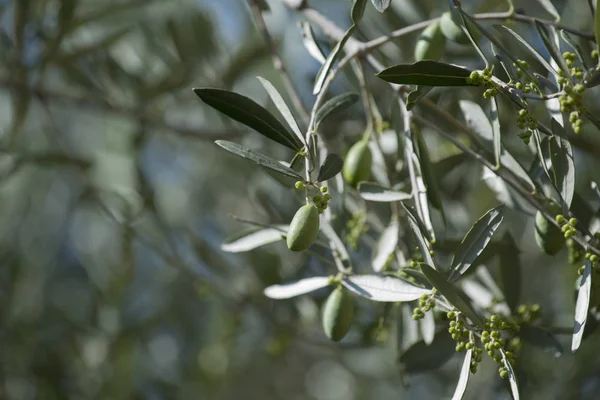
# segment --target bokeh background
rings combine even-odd
[[[463,357],[453,357],[432,370],[414,374],[402,373],[396,361],[397,352],[386,331],[374,338],[371,333],[385,307],[361,302],[359,319],[348,338],[340,344],[328,343],[320,327],[319,308],[328,290],[279,303],[265,298],[261,291],[269,284],[334,271],[326,255],[290,254],[281,242],[249,253],[229,254],[220,250],[222,240],[249,227],[229,215],[264,223],[287,223],[301,202],[299,195],[252,164],[232,156],[212,144],[217,138],[236,141],[283,160],[292,156],[239,124],[226,120],[194,97],[192,87],[218,87],[238,91],[273,109],[255,76],[262,75],[283,91],[283,85],[245,0],[2,0],[0,10],[0,398],[13,400],[116,399],[205,399],[368,400],[450,398]],[[533,241],[532,217],[513,211],[504,219],[521,246],[522,301],[542,303],[546,326],[572,327],[574,267],[567,265],[565,251],[553,258],[542,254]],[[575,356],[566,351],[558,360],[540,349],[525,347],[522,365],[522,399],[600,399],[600,347],[597,334],[590,335]],[[311,86],[319,67],[302,46],[297,14],[275,0],[268,0],[264,19],[306,107],[312,106]],[[478,216],[498,202],[481,179],[477,164],[463,163],[459,171],[441,182],[452,228],[447,236],[459,238]],[[447,2],[430,0],[392,0],[392,7],[382,16],[370,6],[356,36],[371,39],[397,28],[446,12]],[[586,124],[585,142],[576,149],[578,190],[585,199],[593,199],[588,181],[599,178],[600,133]],[[362,134],[366,121],[359,105],[323,125],[323,135],[339,142],[342,149]],[[471,379],[466,399],[508,399],[510,395],[491,363]],[[593,26],[586,0],[552,1],[563,14],[563,23],[592,32]],[[386,45],[378,55],[386,65],[411,61],[416,34]],[[349,26],[348,0],[311,0],[310,4],[343,28]],[[528,166],[533,158],[526,148],[519,147],[513,118],[504,114],[504,140]],[[479,99],[480,94],[444,90],[433,97],[451,112],[458,113],[456,98]],[[478,63],[473,49],[449,44],[445,60],[472,65]],[[377,238],[374,228],[353,255],[363,271],[368,271],[369,247]],[[390,91],[373,79],[376,97],[385,119],[389,118]],[[485,12],[503,10],[501,1],[464,1],[469,11]],[[456,150],[428,133],[433,158],[440,159]],[[331,92],[358,91],[353,77],[339,76]],[[535,1],[516,1],[529,14],[550,17]],[[315,26],[316,38],[328,50],[333,44]],[[527,25],[516,27],[539,46]],[[559,337],[568,350],[569,334]]]

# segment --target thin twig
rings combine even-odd
[[[248,2],[252,12],[254,20],[265,41],[267,48],[271,56],[274,68],[278,71],[287,92],[297,113],[300,115],[303,121],[307,121],[309,117],[307,110],[301,99],[288,71],[280,56],[279,55],[276,44],[269,32],[263,17],[257,0],[248,0]]]

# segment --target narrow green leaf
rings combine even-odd
[[[547,12],[553,16],[555,21],[557,22],[560,20],[560,16],[558,12],[554,6],[551,0],[537,0],[540,4]]]
[[[584,270],[579,285],[577,299],[575,309],[575,321],[571,349],[573,353],[578,349],[581,343],[587,320],[589,307],[592,284],[592,263],[590,260],[586,260]]]
[[[362,198],[368,201],[381,202],[392,202],[405,200],[409,199],[413,196],[408,193],[388,188],[377,183],[371,182],[361,182],[358,187],[359,193]]]
[[[561,29],[559,31],[560,35],[564,41],[568,44],[575,53],[582,64],[586,69],[590,68],[591,64],[591,56],[587,53],[583,51],[577,40],[566,31]]]
[[[268,244],[274,243],[283,239],[287,231],[288,225],[282,225],[271,228],[265,228],[253,229],[239,233],[232,237],[226,239],[221,245],[221,250],[233,253],[246,252]]]
[[[600,0],[596,0],[595,14],[594,21],[594,30],[596,42],[597,46],[600,46]]]
[[[325,63],[325,58],[324,53],[314,37],[314,33],[310,25],[307,21],[299,21],[299,25],[301,30],[301,34],[303,38],[303,42],[304,46],[312,57],[316,60],[321,64]]]
[[[557,74],[556,70],[549,64],[547,60],[524,39],[521,36],[511,29],[504,25],[494,25],[494,28],[500,32],[502,28],[511,35],[525,47],[540,63],[545,68],[551,73],[555,75]]]
[[[475,260],[485,248],[493,235],[499,226],[503,219],[503,207],[501,206],[490,210],[479,219],[465,235],[459,247],[455,253],[451,265],[450,282],[455,281],[469,269]]]
[[[283,124],[268,111],[248,97],[227,90],[212,88],[195,88],[194,92],[201,100],[218,111],[241,123],[255,130],[268,138],[286,146],[298,152],[303,148],[303,145],[296,136],[288,131]]]
[[[366,275],[350,275],[341,282],[348,290],[358,295],[377,302],[403,302],[416,300],[424,294],[429,294],[432,290],[419,287],[411,283],[392,276]]]
[[[348,108],[358,101],[360,97],[357,93],[344,93],[333,98],[329,100],[316,112],[315,119],[315,127],[318,127],[321,121],[334,114]]]
[[[423,318],[419,320],[419,326],[423,340],[427,345],[431,345],[435,338],[436,328],[436,324],[434,314],[430,312],[425,313]]]
[[[390,256],[395,252],[399,237],[399,228],[397,220],[393,220],[390,224],[382,233],[379,239],[373,249],[372,260],[372,267],[375,272],[381,272],[383,268],[387,263]]]
[[[449,0],[451,12],[454,13],[458,12],[458,13],[463,24],[462,24],[461,28],[465,33],[469,39],[469,40],[482,60],[485,64],[487,69],[489,65],[484,53],[475,39],[475,37],[468,24],[465,15],[467,14],[461,9],[463,8],[453,6],[453,0]]]
[[[513,400],[518,400],[520,399],[517,380],[516,375],[510,363],[507,358],[505,352],[501,347],[500,351],[503,361],[505,367],[508,373],[508,377],[512,395]]]
[[[320,168],[317,180],[319,182],[325,181],[332,178],[336,175],[342,170],[343,166],[343,161],[337,154],[329,153],[324,162]]]
[[[417,342],[410,347],[401,355],[399,359],[404,371],[411,373],[418,373],[440,368],[444,364],[455,354],[455,347],[456,343],[445,330],[436,333],[434,341],[429,345],[422,341]]]
[[[598,200],[600,200],[600,188],[596,182],[594,181],[591,182],[591,187],[594,192],[595,193]]]
[[[553,82],[542,75],[534,72],[533,74],[536,78],[542,89],[546,89],[547,91],[551,93],[555,93],[559,91],[559,89],[557,85]]]
[[[426,264],[421,264],[421,269],[424,274],[432,285],[458,310],[464,314],[468,318],[476,325],[483,326],[483,322],[482,321],[469,304],[469,302],[464,294],[463,294],[449,282],[445,276],[428,265]]]
[[[452,400],[460,400],[462,399],[467,387],[469,377],[471,372],[470,371],[472,355],[473,349],[467,351],[463,363],[460,374],[458,382]]]
[[[292,178],[299,180],[303,180],[302,176],[290,168],[285,166],[276,160],[262,154],[256,152],[244,146],[232,142],[221,140],[215,141],[215,143],[229,152],[250,160],[266,168]]]
[[[411,229],[412,230],[417,241],[417,244],[422,254],[426,264],[430,265],[432,269],[433,268],[437,268],[434,260],[430,253],[430,248],[427,240],[423,234],[416,219],[413,214],[409,211],[403,203],[401,203],[403,208],[407,215]]]
[[[573,154],[569,141],[554,134],[554,136],[549,137],[549,153],[552,164],[552,178],[557,189],[560,193],[562,198],[566,204],[567,210],[570,206],[574,195],[575,178],[575,174]],[[558,123],[553,121],[553,131],[558,129]]]
[[[311,277],[283,284],[277,284],[265,288],[264,293],[267,297],[274,299],[285,299],[294,297],[308,293],[326,287],[330,285],[330,281],[329,277]]]
[[[537,30],[546,48],[554,60],[557,64],[562,70],[566,77],[571,78],[570,71],[562,54],[558,46],[558,37],[555,30],[553,26],[547,26],[543,24],[536,20],[534,23]]]
[[[499,116],[498,109],[497,98],[492,96],[491,101],[490,110],[491,116],[492,136],[492,140],[494,157],[495,165],[501,165],[501,154],[502,150],[501,145],[501,129]]]
[[[275,87],[267,80],[261,77],[257,77],[264,88],[275,105],[290,127],[297,138],[301,143],[305,143],[305,140],[295,119],[292,113],[282,97]]]
[[[434,176],[427,146],[420,132],[416,132],[415,134],[418,152],[418,156],[420,163],[423,180],[427,190],[427,197],[432,206],[438,210],[445,219],[443,206],[439,189],[437,185],[438,180]]]
[[[428,94],[434,87],[432,86],[417,86],[417,88],[409,93],[407,98],[406,107],[408,111],[412,110],[416,105],[418,101]]]
[[[400,64],[384,69],[376,75],[385,81],[397,84],[407,84],[429,86],[475,86],[469,82],[470,70],[456,65],[444,63],[432,60],[424,60],[411,64]]]
[[[376,10],[382,13],[388,8],[391,2],[391,0],[371,0],[372,3]]]
[[[354,4],[351,11],[351,17],[352,21],[355,26],[360,22],[363,17],[365,9],[367,4],[367,0],[354,0]]]
[[[502,285],[502,289],[505,300],[511,310],[515,311],[520,303],[521,281],[521,274],[520,251],[510,232],[506,232],[503,238],[504,249],[499,252],[500,256],[500,277]]]

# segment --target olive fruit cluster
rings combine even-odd
[[[527,109],[521,109],[518,116],[517,123],[518,128],[524,130],[517,136],[522,139],[525,144],[529,144],[532,135],[534,130],[538,129],[538,124],[531,116]]]
[[[368,144],[368,140],[363,139],[352,146],[348,152],[345,159],[343,169],[343,176],[347,183],[353,187],[357,186],[359,182],[364,181],[369,179],[371,175],[372,161],[372,154]]]
[[[574,66],[576,56],[574,53],[566,52],[562,54],[571,75],[575,83],[565,77],[564,73],[561,69],[557,70],[559,77],[556,81],[563,86],[564,93],[559,98],[561,112],[566,112],[570,113],[569,120],[575,133],[579,134],[582,130],[582,126],[583,122],[579,115],[585,111],[583,104],[583,94],[585,87],[581,82],[583,79],[583,72],[580,67]]]
[[[312,197],[312,199],[314,203],[318,210],[319,214],[321,214],[324,210],[328,208],[328,202],[330,201],[331,197],[329,193],[327,193],[327,186],[321,186],[320,189],[321,194],[317,194]]]
[[[567,237],[564,233],[548,220],[541,211],[537,211],[535,219],[535,240],[538,245],[546,254],[553,255],[557,254],[562,248]],[[559,206],[555,203],[551,202],[544,208],[552,215],[557,215],[557,221],[561,211]]]
[[[576,234],[577,219],[573,218],[571,218],[567,221],[565,217],[563,215],[559,214],[557,215],[556,216],[556,221],[560,224],[562,225],[561,230],[563,234],[565,239],[568,239]]]
[[[484,86],[490,87],[484,91],[483,95],[484,98],[488,99],[497,95],[497,91],[496,86],[491,80],[492,74],[492,70],[486,68],[480,72],[478,71],[472,71],[467,79],[467,83],[475,85]]]
[[[415,46],[414,56],[416,61],[420,61],[426,59],[435,60],[439,60],[445,51],[446,38],[442,32],[439,20],[438,21],[429,25],[420,35]]]
[[[289,226],[286,239],[287,246],[292,251],[298,252],[308,249],[318,236],[320,226],[319,213],[318,209],[314,205],[306,204],[299,209],[295,214]]]
[[[353,322],[354,316],[354,305],[352,297],[340,284],[327,298],[323,307],[322,318],[322,325],[325,333],[328,338],[336,342],[340,341],[345,337]]]
[[[518,306],[516,319],[518,320],[519,324],[531,324],[537,320],[541,317],[542,310],[540,304],[534,303],[536,304],[522,304]]]
[[[419,320],[425,317],[425,313],[430,311],[437,305],[434,298],[435,294],[435,291],[430,294],[424,294],[420,297],[419,302],[419,306],[413,309],[413,320]]]
[[[345,236],[345,240],[353,249],[358,249],[359,245],[359,239],[361,235],[369,230],[369,227],[366,223],[366,212],[357,212],[352,215],[352,218],[349,219],[347,223],[347,232]]]
[[[524,60],[517,59],[517,63],[512,64],[516,71],[516,82],[509,83],[509,85],[514,87],[515,89],[520,90],[525,93],[536,92],[541,93],[541,91],[537,88],[535,83],[531,79],[529,75],[525,74],[524,70],[525,71],[529,69],[529,64]]]

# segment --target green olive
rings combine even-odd
[[[352,146],[348,152],[344,161],[343,174],[344,179],[352,186],[355,187],[362,181],[368,180],[371,175],[372,154],[367,141],[361,140]]]
[[[320,221],[319,218],[319,212],[315,206],[307,204],[299,209],[294,216],[289,226],[286,241],[289,249],[296,252],[305,250],[310,247],[315,240],[319,232]]]
[[[337,342],[343,339],[349,330],[352,324],[354,316],[354,304],[351,296],[342,286],[338,286],[329,296],[324,304],[322,321],[324,330],[327,337],[332,340]]]
[[[446,39],[441,31],[439,22],[436,22],[429,25],[420,35],[415,47],[414,57],[417,62],[425,59],[435,60],[439,60],[445,51]]]
[[[461,44],[466,45],[470,44],[470,40],[463,30],[460,22],[455,20],[450,12],[446,12],[441,16],[440,23],[441,31],[445,38],[454,42]]]
[[[540,211],[537,211],[535,219],[535,238],[538,245],[544,252],[550,255],[554,255],[560,251],[564,245],[565,241],[564,235],[561,230],[548,221]],[[557,215],[562,211],[556,203],[552,203],[547,207],[547,211],[552,215]]]

